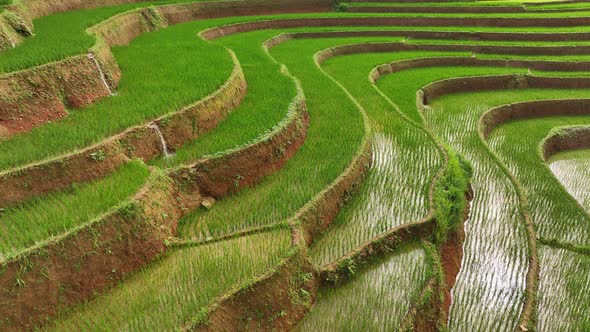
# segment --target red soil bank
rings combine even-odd
[[[377,66],[371,73],[371,77],[373,84],[383,76],[405,70],[418,68],[442,66],[490,66],[523,68],[528,68],[536,70],[549,71],[583,71],[590,67],[590,62],[564,62],[536,60],[519,60],[487,59],[482,59],[470,57],[458,57],[449,56],[445,57],[436,57],[413,59],[399,61],[388,64]]]
[[[541,88],[546,89],[575,89],[590,88],[590,79],[583,77],[542,77],[527,75],[489,75],[491,76],[468,77],[447,79],[431,83],[421,89],[423,105],[428,105],[431,101],[444,95],[451,94],[469,92],[510,89]],[[547,109],[548,114],[552,114]]]
[[[282,35],[292,38],[311,38],[340,37],[368,37],[387,36],[408,37],[418,39],[478,40],[499,41],[559,41],[568,40],[572,41],[585,40],[590,40],[590,33],[580,32],[566,32],[544,33],[526,32],[528,33],[510,32],[474,32],[458,31],[398,30],[377,30],[352,31],[305,32],[287,33]]]
[[[288,331],[303,318],[311,306],[317,294],[317,285],[314,268],[309,262],[302,249],[298,249],[297,253],[280,264],[275,270],[271,271],[257,280],[250,286],[232,294],[227,295],[219,299],[211,306],[207,324],[192,324],[185,327],[184,331]]]
[[[435,226],[435,221],[431,218],[427,218],[418,222],[408,224],[396,227],[374,238],[367,241],[340,258],[334,262],[321,267],[320,274],[320,281],[327,285],[338,284],[344,282],[350,278],[350,266],[360,267],[366,264],[372,259],[383,256],[402,244],[410,241],[429,237],[432,233]]]
[[[41,125],[67,116],[67,108],[81,108],[103,97],[110,95],[109,90],[102,80],[95,62],[87,56],[76,56],[60,62],[38,67],[33,70],[22,71],[0,76],[0,118],[0,139],[17,133],[24,132]]]
[[[560,152],[581,149],[586,149],[590,148],[590,127],[574,127],[572,128],[565,128],[550,136],[544,141],[542,146],[544,159],[547,160],[552,156]],[[590,102],[589,100],[585,106],[586,110],[586,114],[590,114]]]
[[[96,293],[109,288],[126,275],[138,269],[166,251],[164,240],[175,233],[177,220],[181,214],[180,208],[174,204],[174,196],[166,180],[160,179],[145,187],[134,199],[133,202],[102,218],[91,225],[71,232],[62,237],[38,248],[32,248],[17,258],[1,264],[2,270],[0,277],[0,300],[3,304],[0,308],[0,330],[31,330],[38,324],[43,324],[47,318],[57,314],[60,310],[85,301]]]
[[[219,157],[203,160],[191,166],[171,171],[168,176],[160,175],[159,180],[146,186],[129,204],[125,204],[113,213],[39,247],[32,248],[18,257],[1,263],[0,270],[4,271],[0,276],[0,302],[12,305],[0,307],[0,317],[7,317],[0,329],[30,329],[37,324],[42,325],[46,318],[53,316],[65,308],[84,301],[114,285],[128,273],[135,271],[166,251],[165,240],[176,233],[177,221],[187,212],[197,208],[203,196],[210,196],[212,191],[220,197],[257,183],[280,168],[304,142],[307,130],[308,116],[303,103],[299,103],[285,124],[274,131],[271,135],[241,149],[231,151]],[[240,181],[236,184],[236,175],[240,175]]]
[[[348,6],[345,10],[346,12],[367,13],[525,13],[527,12],[524,7],[516,6],[483,6],[479,7],[461,6],[418,6],[414,7],[410,6]]]

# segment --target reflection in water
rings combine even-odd
[[[549,165],[551,170],[566,189],[582,206],[586,211],[590,212],[590,186],[587,184],[590,183],[590,154],[587,158],[578,158],[559,160],[553,162]]]
[[[470,218],[465,222],[466,239],[464,245],[464,253],[462,268],[457,277],[457,281],[452,291],[453,295],[449,325],[452,331],[474,331],[474,326],[479,331],[508,331],[513,329],[520,315],[525,287],[525,277],[528,268],[526,238],[523,221],[519,211],[519,203],[517,193],[509,180],[486,151],[477,133],[477,121],[482,112],[489,108],[485,105],[465,108],[465,101],[458,98],[445,101],[446,108],[434,106],[424,114],[431,129],[445,142],[449,144],[468,160],[472,162],[474,171],[472,182],[473,190],[478,193],[472,202]]]

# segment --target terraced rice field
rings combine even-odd
[[[128,0],[13,0],[0,3],[0,330],[109,331],[587,331],[590,327],[590,5],[584,0],[549,1],[265,0],[198,1],[190,0],[132,1]]]

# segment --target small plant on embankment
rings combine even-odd
[[[436,225],[433,235],[434,237],[434,242],[440,245],[445,242],[449,233],[457,230],[464,219],[465,210],[467,206],[467,193],[469,189],[469,184],[472,173],[472,166],[463,157],[448,149],[448,160],[440,177],[437,178],[437,182],[434,188],[433,197],[435,210],[434,217]]]

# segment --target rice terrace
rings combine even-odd
[[[225,0],[0,0],[0,331],[590,331],[590,0]]]

